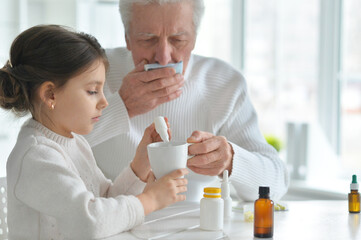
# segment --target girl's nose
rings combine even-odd
[[[103,109],[107,107],[109,105],[103,93],[102,92],[102,97],[98,104],[98,108]]]

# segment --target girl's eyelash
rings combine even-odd
[[[91,95],[97,94],[99,92],[95,91],[89,91],[87,92]]]

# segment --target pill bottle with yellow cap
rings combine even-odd
[[[200,202],[200,228],[204,230],[208,230],[213,231],[222,230],[223,228],[224,207],[224,203],[221,197],[221,188],[212,187],[204,188],[204,193],[203,197]]]

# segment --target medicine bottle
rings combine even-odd
[[[274,204],[269,195],[270,191],[269,187],[265,187],[261,186],[259,188],[259,199],[256,200],[254,206],[254,237],[263,238],[270,238],[273,236],[274,208]]]
[[[354,175],[352,177],[352,183],[350,184],[350,188],[351,192],[348,194],[349,212],[352,213],[360,213],[360,194],[358,191],[359,186],[357,182],[357,177],[358,176]]]
[[[204,188],[204,193],[203,197],[200,202],[200,228],[204,230],[209,230],[214,231],[223,229],[224,205],[223,200],[221,197],[221,189],[213,187]]]

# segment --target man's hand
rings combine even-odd
[[[126,107],[130,118],[147,112],[155,108],[160,104],[171,101],[180,96],[182,92],[181,88],[184,84],[184,79],[182,74],[175,74],[175,70],[172,68],[162,68],[149,71],[144,71],[145,60],[136,66],[134,70],[127,74],[124,78],[121,86],[118,92]]]
[[[194,131],[190,137],[187,140],[188,143],[195,143],[190,145],[188,149],[188,155],[194,155],[194,157],[190,158],[187,163],[187,167],[193,171],[199,174],[214,176],[218,176],[222,177],[223,171],[228,170],[229,174],[231,174],[233,157],[233,150],[231,146],[228,142],[226,138],[222,136],[215,136],[211,133],[199,131]]]

